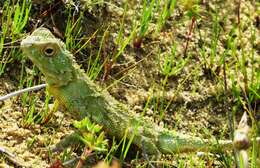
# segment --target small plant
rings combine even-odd
[[[124,38],[125,22],[125,17],[128,7],[127,3],[126,2],[124,9],[124,11],[122,19],[120,23],[120,29],[119,31],[116,39],[115,42],[117,49],[114,50],[110,56],[109,54],[105,61],[104,69],[104,73],[102,79],[102,80],[106,80],[108,78],[108,74],[109,76],[111,70],[118,59],[122,54],[129,43],[133,40],[134,36],[136,33],[136,28],[137,28],[135,24],[133,25],[133,29],[127,38]]]
[[[40,110],[36,109],[37,105],[36,105],[39,100],[38,99],[35,95],[30,95],[29,97],[28,93],[26,93],[22,95],[22,99],[23,103],[29,104],[28,109],[24,115],[23,120],[23,125],[24,127],[28,127],[36,123],[37,124],[46,124],[50,119],[53,113],[56,112],[58,108],[57,104],[53,103],[56,105],[54,109],[56,110],[56,111],[52,110],[49,113],[49,107],[50,95],[47,95],[45,99],[44,109],[42,110]]]
[[[174,11],[176,3],[176,0],[168,0],[165,4],[164,2],[164,6],[163,9],[160,14],[159,18],[157,22],[156,30],[156,34],[158,34],[161,30],[165,24],[166,21],[171,15]],[[158,3],[160,3],[159,1]]]
[[[150,1],[146,0],[144,0],[143,7],[142,17],[141,19],[140,28],[139,32],[137,36],[134,40],[133,44],[135,48],[140,48],[144,37],[148,29],[150,21],[151,21],[153,12],[153,9],[155,5],[155,0]]]
[[[28,21],[30,11],[32,4],[31,5],[31,0],[23,0],[21,5],[20,6],[20,1],[17,1],[16,5],[13,6],[15,7],[10,7],[10,1],[5,1],[3,7],[2,6],[1,24],[0,22],[1,27],[0,46],[0,76],[3,74],[6,67],[7,63],[12,63],[14,59],[12,58],[17,58],[22,59],[18,57],[21,55],[17,54],[17,50],[13,45],[17,40],[17,39],[21,34]],[[7,38],[11,39],[10,44],[12,45],[5,48],[7,48],[11,51],[5,52],[4,47]]]
[[[231,49],[232,51],[230,52],[235,52],[234,47],[235,47],[233,41],[234,41],[233,37],[232,37],[235,30],[235,28],[231,29],[231,34],[228,38],[227,42],[228,50],[227,50],[222,53],[219,52],[218,49],[220,42],[219,40],[221,31],[219,16],[218,12],[216,12],[211,15],[213,21],[212,26],[212,30],[213,30],[212,34],[205,34],[204,37],[200,37],[200,41],[205,41],[200,44],[199,52],[200,56],[202,59],[203,65],[203,69],[204,73],[210,77],[218,77],[217,73],[219,72],[221,66],[225,64],[226,67],[226,58]],[[211,37],[209,47],[205,42],[207,38],[208,38],[209,35]],[[227,21],[224,17],[223,22]],[[207,51],[207,48],[211,49]]]
[[[132,39],[133,41],[134,36],[136,32],[136,26],[134,26],[132,31],[131,32],[129,36],[124,39],[122,38],[119,39],[120,43],[119,45],[118,43],[118,47],[119,47],[117,52],[113,55],[111,60],[113,64],[114,63],[115,63],[117,59],[121,56],[127,46],[130,42]]]
[[[81,23],[81,18],[82,20],[83,15],[81,12],[80,15],[77,19],[76,21],[72,21],[74,20],[72,15],[70,14],[72,13],[70,7],[68,10],[69,15],[68,15],[66,27],[65,32],[65,41],[66,47],[70,50],[72,50],[73,48],[74,51],[80,48],[81,48],[81,43],[78,39],[80,38],[82,32],[82,28],[80,27]]]
[[[220,30],[219,19],[218,12],[217,12],[212,16],[213,18],[213,23],[212,27],[213,33],[211,40],[211,44],[210,49],[211,47],[210,56],[210,61],[209,65],[210,67],[208,68],[213,69],[213,64],[214,66],[216,62],[217,50],[219,40],[220,32],[221,28]]]
[[[33,124],[35,120],[36,116],[34,115],[35,111],[35,98],[31,100],[29,105],[30,107],[29,111],[25,114],[24,119],[23,126],[26,127],[27,127]]]
[[[136,125],[136,129],[135,127],[131,136],[131,138],[129,138],[128,142],[127,139],[127,135],[130,134],[130,131],[128,130],[125,131],[125,134],[120,143],[120,145],[122,141],[122,145],[120,159],[122,161],[126,158],[127,154],[129,151],[131,145],[135,136],[135,134],[137,130],[138,125],[137,127]]]
[[[50,98],[50,96],[47,92],[46,100],[45,98],[44,110],[40,111],[36,110],[36,105],[39,100],[35,94],[28,92],[26,92],[21,95],[21,102],[22,102],[21,106],[26,109],[29,109],[24,113],[23,124],[26,128],[27,127],[35,123],[39,124],[46,120],[49,113],[49,109],[48,106]],[[39,73],[38,69],[34,66],[32,70],[27,69],[26,64],[25,66],[25,62],[23,59],[19,80],[19,88],[23,88],[25,87],[27,88],[38,84],[36,80],[35,81],[35,76],[39,75]],[[28,105],[29,103],[29,107]]]
[[[162,58],[161,54],[159,54],[159,65],[161,74],[167,77],[167,78],[171,76],[175,76],[179,74],[186,64],[189,59],[189,57],[184,59],[185,58],[176,58],[176,45],[175,43],[171,49],[171,53],[169,54],[165,54],[165,57]],[[164,63],[161,63],[162,62]]]
[[[88,77],[93,80],[95,80],[98,76],[102,69],[104,65],[102,62],[101,57],[102,59],[101,55],[103,47],[105,43],[107,36],[108,38],[109,27],[107,27],[105,31],[106,32],[104,32],[99,45],[100,45],[98,50],[97,54],[91,55],[88,61],[88,67],[86,72]]]
[[[27,23],[29,16],[29,14],[32,4],[30,0],[29,1],[27,0],[23,0],[22,6],[20,6],[19,1],[16,3],[18,4],[16,4],[14,9],[15,9],[13,21],[13,26],[12,24],[13,29],[12,30],[14,35],[20,34]]]
[[[80,159],[76,167],[77,168],[83,167],[82,166],[84,161],[93,151],[98,152],[106,152],[108,151],[107,146],[108,148],[108,140],[105,139],[105,135],[103,131],[101,131],[102,129],[102,127],[98,125],[91,122],[89,118],[84,118],[84,119],[80,121],[76,121],[73,123],[74,127],[78,129],[78,136],[79,140],[85,144],[85,147]]]
[[[99,32],[99,29],[94,32],[90,37],[86,38],[85,34],[82,37],[83,32],[82,25],[82,20],[84,17],[84,12],[80,12],[80,13],[79,17],[75,20],[73,15],[71,14],[72,12],[70,7],[68,10],[69,15],[68,15],[65,33],[65,42],[66,46],[73,54],[74,55],[83,53],[88,47],[91,40],[96,37],[97,32]],[[87,63],[86,74],[93,80],[95,80],[98,76],[104,66],[101,60],[101,53],[103,46],[105,42],[106,36],[108,33],[109,26],[105,31],[104,34],[101,39],[99,49],[97,53],[96,52],[92,53],[92,49],[89,57],[86,61]]]
[[[107,140],[105,139],[105,135],[103,131],[101,131],[102,129],[102,127],[98,125],[91,122],[89,118],[84,118],[83,120],[79,121],[75,121],[73,124],[74,127],[78,129],[78,134],[80,139],[83,143],[87,145],[90,150],[95,151],[103,152],[107,151]]]
[[[166,91],[165,93],[165,88],[167,85],[167,84],[169,77],[176,76],[180,73],[187,63],[189,59],[189,57],[185,58],[177,58],[176,55],[176,44],[174,43],[171,49],[170,53],[166,53],[162,54],[161,53],[157,54],[159,55],[158,61],[159,69],[160,73],[164,76],[164,78],[161,82],[161,87],[159,91],[157,92],[161,95],[157,95],[157,97],[154,101],[153,99],[153,105],[154,111],[158,111],[161,119],[163,118],[167,108],[170,103],[169,101],[168,104],[165,98]]]

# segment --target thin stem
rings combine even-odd
[[[187,51],[189,43],[189,41],[190,41],[192,37],[192,33],[194,29],[195,25],[196,18],[194,15],[192,18],[192,22],[190,26],[187,38],[185,47],[184,52],[184,56],[186,56]]]
[[[39,90],[46,87],[48,85],[46,84],[41,84],[39,85],[27,88],[21,90],[15,91],[6,95],[0,97],[0,101],[3,101],[10,98],[21,94],[26,92]]]
[[[77,165],[76,164],[76,168],[81,168],[84,164],[84,162],[89,155],[91,154],[92,150],[90,149],[86,146],[85,146],[84,150],[81,156]]]

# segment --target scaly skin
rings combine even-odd
[[[213,140],[207,140],[182,134],[162,128],[140,116],[136,114],[131,110],[113,98],[108,92],[101,89],[88,78],[75,62],[71,53],[67,51],[63,42],[53,36],[49,30],[45,28],[38,28],[29,36],[21,42],[21,47],[24,53],[40,70],[45,75],[49,90],[49,91],[59,102],[62,105],[68,109],[77,119],[81,119],[85,117],[89,117],[95,122],[103,126],[110,135],[121,139],[125,134],[129,140],[134,136],[133,143],[139,147],[144,149],[148,154],[152,154],[159,155],[160,153],[171,154],[178,152],[203,151],[214,151],[217,146],[223,149],[229,149],[233,146],[231,141],[222,140],[217,142]]]

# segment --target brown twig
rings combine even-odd
[[[103,81],[107,80],[110,73],[113,65],[115,62],[111,59],[109,60],[108,58],[105,62],[104,67],[104,73],[102,77],[102,81]]]
[[[60,0],[59,1],[54,4],[55,5],[50,5],[50,7],[46,10],[45,10],[41,13],[40,13],[39,17],[36,18],[40,18],[48,16],[52,11],[53,11],[56,6],[60,4],[60,2],[63,2]]]
[[[82,167],[84,164],[84,162],[89,155],[91,154],[92,150],[90,149],[86,146],[85,145],[84,150],[80,158],[78,164],[77,162],[76,168],[82,168]]]
[[[15,155],[3,147],[0,146],[0,153],[1,153],[11,162],[17,167],[27,167],[24,165],[19,161],[18,160]]]
[[[241,4],[241,0],[239,0],[237,8],[237,22],[239,26],[240,24],[240,19],[241,21],[240,16],[240,10]]]
[[[196,18],[194,15],[192,18],[191,26],[190,24],[188,35],[187,33],[187,38],[184,51],[184,56],[185,58],[187,53],[189,42],[192,38],[192,33],[195,27]]]

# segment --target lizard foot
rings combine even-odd
[[[80,144],[81,142],[77,133],[73,132],[75,133],[73,133],[69,135],[68,135],[55,145],[52,147],[51,148],[51,152],[55,153],[56,152],[60,152],[69,147],[76,144]]]

